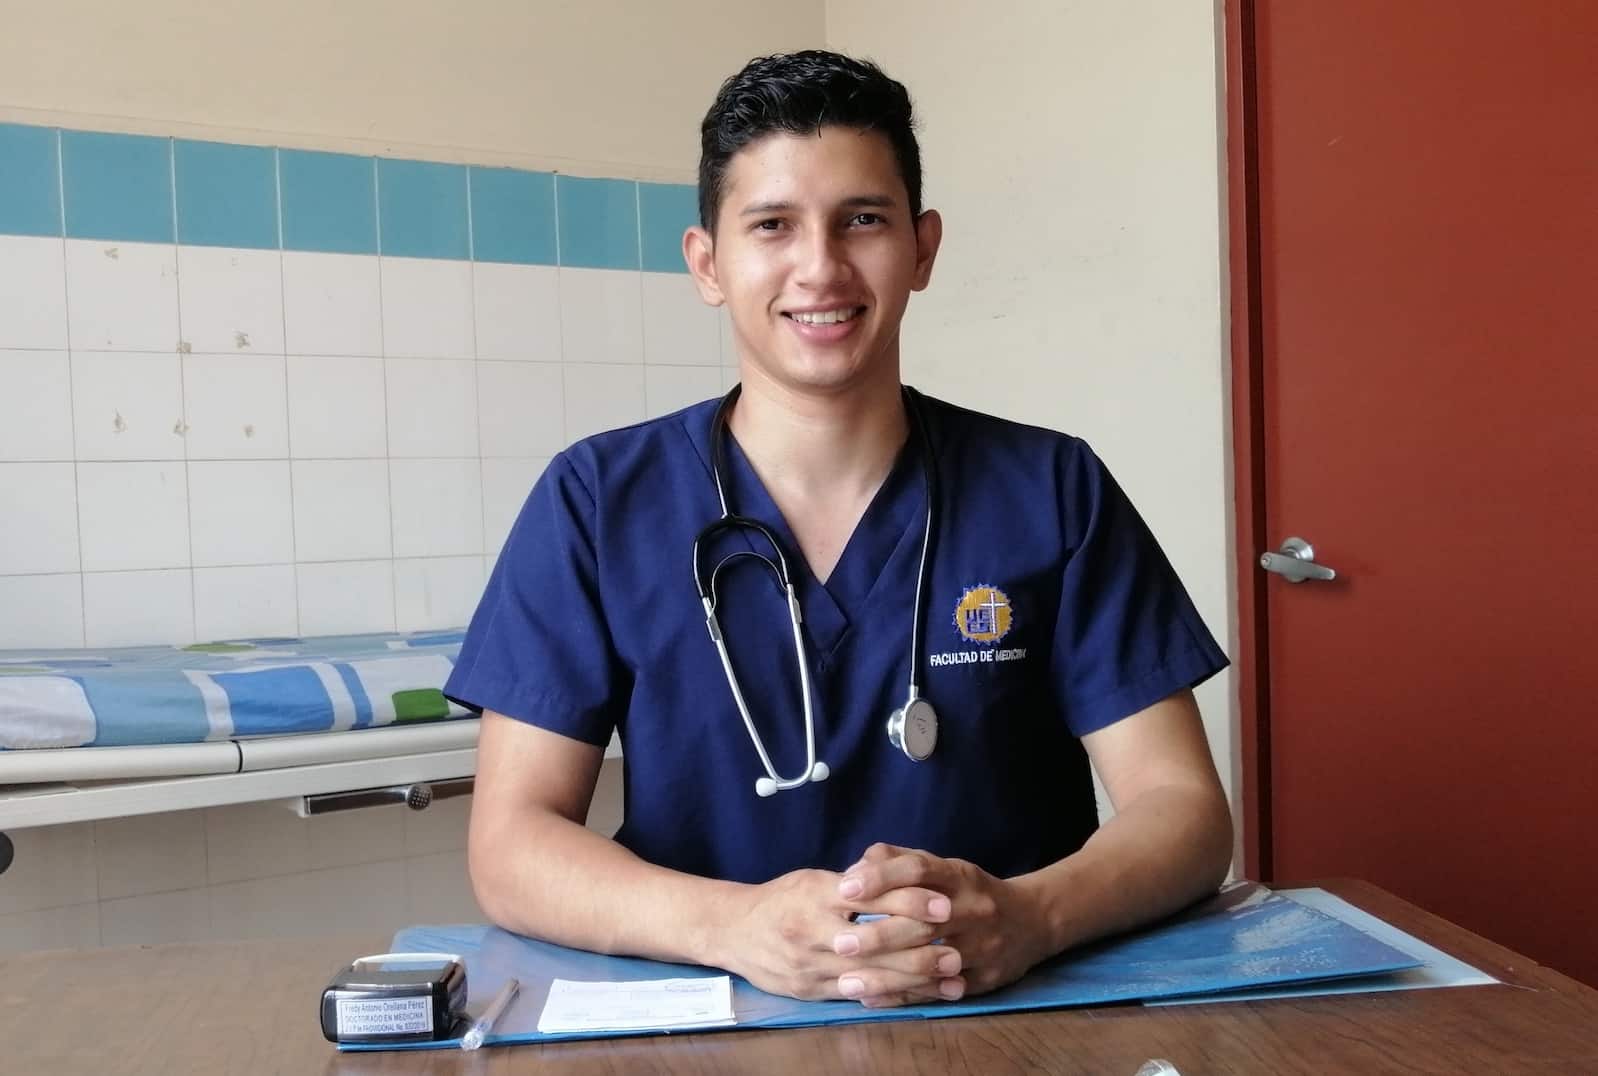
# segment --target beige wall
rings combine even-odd
[[[1233,652],[1227,368],[1223,319],[1222,104],[1218,86],[1218,12],[1202,0],[1120,0],[1081,4],[1004,0],[977,6],[965,0],[827,0],[828,46],[875,59],[909,87],[920,114],[927,203],[945,216],[945,241],[930,290],[913,300],[903,336],[906,379],[933,393],[985,410],[1085,436],[1106,461],[1154,529],[1221,644]],[[1228,674],[1201,688],[1200,701],[1222,775],[1236,791],[1233,680]]]
[[[824,12],[819,1],[793,4],[761,0],[495,0],[281,0],[146,0],[132,4],[100,0],[0,0],[0,120],[223,139],[654,179],[689,180],[697,161],[697,125],[720,80],[754,54],[822,44]]]

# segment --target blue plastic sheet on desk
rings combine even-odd
[[[1417,967],[1420,961],[1335,918],[1257,886],[1241,884],[1151,929],[1074,951],[1041,965],[1010,987],[974,999],[889,1009],[868,1009],[852,1001],[806,1002],[768,994],[733,975],[733,1003],[737,1025],[722,1030],[804,1027],[883,1020],[926,1019],[1203,995],[1259,986],[1382,974]],[[489,1037],[488,1044],[528,1043],[663,1033],[655,1030],[545,1034],[536,1030],[552,980],[630,981],[723,975],[720,970],[588,953],[526,938],[496,928],[477,926],[413,926],[397,933],[393,950],[460,953],[468,967],[469,1009],[476,1014],[513,975],[522,981],[522,990]],[[396,1048],[440,1048],[459,1044],[456,1039]],[[349,1046],[342,1049],[377,1049],[394,1047]]]

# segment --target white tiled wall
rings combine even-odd
[[[0,648],[105,646],[460,626],[468,619],[523,500],[550,457],[577,438],[717,395],[732,384],[734,360],[724,318],[700,304],[687,277],[678,275],[0,236]],[[466,800],[452,800],[415,814],[395,807],[301,820],[278,802],[12,832],[17,860],[0,879],[0,950],[395,929],[408,923],[480,920],[465,872]],[[589,824],[612,832],[620,820],[620,760],[606,762]]]
[[[383,934],[415,923],[483,922],[467,876],[465,844],[470,797],[440,800],[420,813],[398,806],[371,808],[301,819],[280,801],[14,831],[16,862],[0,879],[0,954],[39,949],[365,932]],[[612,834],[620,823],[620,759],[605,762],[587,824],[601,833]]]
[[[579,437],[665,413],[726,390],[734,361],[723,318],[701,304],[686,275],[0,236],[0,648],[208,641],[225,637],[439,628],[460,625],[469,614],[526,493],[551,456]]]

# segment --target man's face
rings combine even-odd
[[[745,378],[764,377],[795,392],[839,392],[873,377],[898,377],[899,326],[911,291],[926,287],[942,226],[933,212],[914,220],[889,140],[880,133],[830,126],[810,135],[771,134],[746,146],[729,161],[714,241],[697,229],[686,238],[688,257],[706,301],[728,305]]]

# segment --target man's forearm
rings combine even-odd
[[[1126,930],[1171,913],[1212,891],[1225,879],[1232,855],[1232,824],[1224,797],[1199,788],[1180,786],[1150,790],[1113,817],[1076,853],[1037,871],[1011,880],[1041,912],[1054,953],[1097,938]]]
[[[480,904],[492,920],[506,929],[576,948],[605,953],[633,955],[677,962],[715,964],[718,960],[716,924],[744,886],[692,876],[649,864],[612,840],[552,812],[518,818],[515,826],[471,832],[470,873]]]

